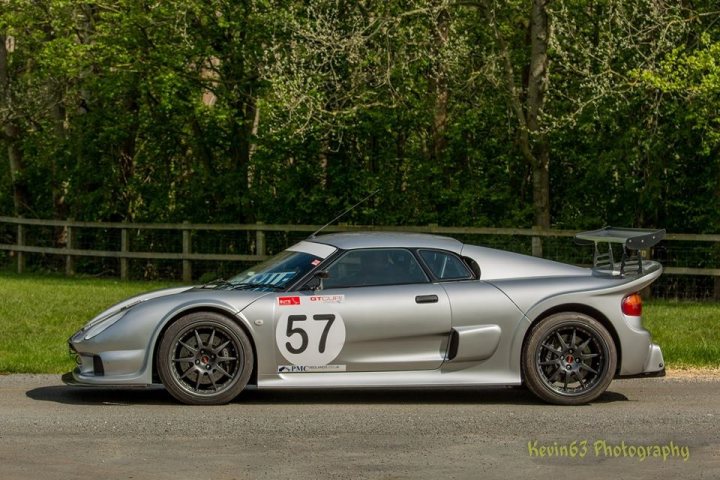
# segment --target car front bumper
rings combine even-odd
[[[106,351],[95,353],[80,351],[84,345],[80,340],[73,341],[72,337],[69,341],[69,354],[74,358],[77,365],[74,370],[63,375],[61,380],[68,385],[83,386],[145,386],[153,383],[149,380],[147,370],[143,366],[146,355],[144,350],[126,350]]]

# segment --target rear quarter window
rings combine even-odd
[[[472,273],[464,262],[459,258],[451,253],[437,250],[419,250],[418,252],[424,263],[436,278],[440,280],[457,280],[470,279],[474,278]]]

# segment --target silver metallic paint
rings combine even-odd
[[[450,302],[443,288],[435,283],[407,285],[328,289],[323,291],[324,295],[345,295],[342,303],[326,305],[327,311],[339,313],[344,320],[346,328],[346,340],[342,351],[332,363],[347,365],[347,371],[428,370],[439,368],[445,357],[448,335],[451,327]],[[438,303],[416,303],[415,296],[437,295]],[[277,356],[281,362],[283,356]]]
[[[290,248],[324,257],[339,249],[393,247],[442,249],[472,258],[480,265],[482,279],[431,284],[327,290],[322,294],[344,294],[347,302],[333,306],[345,318],[347,333],[346,346],[334,362],[347,364],[348,372],[279,374],[276,367],[284,361],[275,343],[275,323],[279,315],[278,297],[310,293],[233,291],[183,287],[148,293],[120,302],[96,317],[108,316],[129,305],[126,316],[91,340],[83,340],[82,330],[71,338],[71,344],[80,353],[83,364],[73,372],[73,382],[86,385],[147,385],[153,382],[153,354],[164,328],[175,319],[187,312],[208,309],[221,312],[237,321],[247,332],[255,346],[258,388],[480,385],[516,385],[521,383],[520,357],[526,334],[533,323],[551,311],[576,308],[593,309],[602,315],[617,338],[621,355],[619,373],[625,376],[662,370],[662,354],[642,325],[641,318],[624,316],[619,308],[622,298],[647,286],[661,274],[663,268],[655,262],[646,262],[643,277],[620,278],[599,275],[588,269],[478,246],[465,245],[451,238],[420,234],[379,233],[341,233],[309,239]],[[459,332],[458,356],[452,361],[445,361],[452,328]],[[93,355],[100,355],[105,366],[105,376],[91,375]],[[428,294],[438,294],[438,304],[416,304],[413,297]]]

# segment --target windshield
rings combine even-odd
[[[287,288],[290,284],[299,279],[322,262],[322,258],[308,253],[286,250],[260,264],[252,267],[233,277],[226,282],[216,282],[215,288],[243,289],[262,289],[281,290]]]

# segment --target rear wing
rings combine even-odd
[[[583,245],[594,244],[593,269],[616,276],[635,275],[643,275],[643,264],[640,251],[644,249],[649,249],[661,241],[664,237],[666,232],[664,229],[654,230],[605,227],[605,228],[576,234],[575,243]],[[613,252],[613,244],[622,244],[622,250],[619,262],[616,262]],[[607,250],[601,251],[600,244],[607,244]]]

